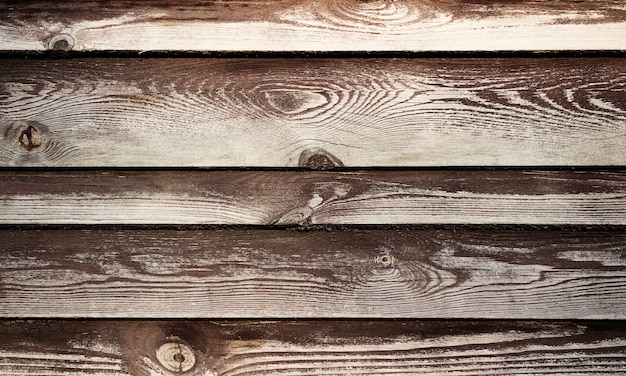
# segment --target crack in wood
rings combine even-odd
[[[175,342],[168,342],[160,346],[156,351],[156,355],[157,359],[161,365],[163,367],[169,371],[179,373],[183,373],[192,369],[195,365],[196,360],[195,358],[193,349],[179,340],[175,336],[171,338],[178,340]]]

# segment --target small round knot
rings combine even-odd
[[[50,50],[59,51],[71,51],[74,46],[75,42],[72,36],[68,34],[61,33],[57,34],[50,38],[47,48]]]
[[[156,352],[156,356],[161,365],[167,370],[173,372],[182,373],[191,370],[195,364],[195,356],[193,350],[188,345],[178,342],[168,342],[159,347]]]
[[[379,255],[376,259],[376,263],[383,266],[384,267],[388,267],[392,266],[395,260],[395,258],[391,255],[384,253]]]

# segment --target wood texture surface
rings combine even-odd
[[[126,230],[0,230],[0,316],[7,317],[231,318],[352,317],[387,318],[626,319],[626,234],[622,232],[519,231],[369,230],[300,232],[280,230],[223,230],[187,231],[130,229]]]
[[[623,322],[486,322],[336,321],[274,322],[240,321],[236,322],[164,321],[2,321],[0,327],[0,372],[4,375],[29,374],[62,375],[180,375],[172,366],[182,364],[188,375],[221,376],[292,375],[499,375],[626,375],[626,333]],[[176,346],[180,351],[161,352],[162,346]]]
[[[92,58],[65,60],[1,59],[0,69],[0,166],[263,166],[278,167],[303,165],[302,158],[323,150],[340,166],[485,166],[626,165],[626,64],[620,58],[500,59],[106,59]]]
[[[147,1],[137,2],[119,1],[23,1],[17,2],[4,0],[0,5],[4,12],[0,25],[0,50],[30,50],[41,51],[49,49],[88,51],[99,50],[168,51],[373,51],[542,50],[626,50],[626,8],[621,0],[569,1],[565,0],[515,1],[450,0],[446,1],[406,0],[387,1],[325,0],[276,1],[268,0],[232,1]]]
[[[264,225],[341,224],[517,224],[571,225],[575,224],[626,225],[626,174],[622,171],[453,170],[324,172],[278,171],[206,171],[64,170],[0,170],[0,223],[9,224],[238,224]]]
[[[302,375],[626,375],[626,320],[626,302],[626,233],[617,226],[606,232],[593,225],[626,225],[626,172],[617,170],[537,170],[541,166],[626,166],[626,71],[623,58],[584,58],[366,59],[220,58],[137,58],[147,51],[192,52],[358,51],[436,52],[441,51],[626,51],[626,7],[622,1],[361,0],[83,1],[0,0],[0,191],[0,375],[203,375],[207,376]],[[376,170],[364,171],[124,170],[119,167],[297,167],[319,170],[347,167],[528,166],[532,170]],[[414,229],[404,226],[381,229],[384,224],[439,224],[592,225],[591,230],[492,229]],[[188,224],[275,225],[268,228],[130,227],[123,224]],[[21,170],[10,167],[115,167],[119,169]],[[381,226],[373,228],[309,227],[316,224]],[[71,56],[77,59],[29,59],[46,50],[49,57]],[[111,58],[110,51],[132,51],[133,58]],[[47,224],[81,224],[72,229]]]

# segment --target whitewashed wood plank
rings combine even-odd
[[[322,148],[333,166],[483,166],[626,165],[626,66],[620,58],[566,58],[558,59],[142,59],[0,60],[0,166],[259,166],[282,167],[307,166],[307,160]]]
[[[568,1],[523,1],[499,3],[476,1],[429,2],[421,0],[371,1],[329,0],[267,1],[179,2],[156,1],[130,4],[122,1],[110,1],[105,4],[93,1],[55,3],[36,1],[25,3],[3,2],[2,7],[6,12],[0,24],[0,50],[21,50],[72,49],[78,51],[111,50],[160,51],[387,51],[544,50],[626,50],[626,8],[622,2],[597,0],[573,3]]]

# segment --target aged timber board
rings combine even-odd
[[[211,376],[302,375],[431,375],[452,374],[460,376],[481,375],[626,375],[626,333],[623,322],[587,322],[464,321],[460,322],[412,321],[314,321],[297,322],[237,321],[73,321],[0,321],[0,373],[8,375],[39,373],[49,375],[172,375],[178,374]]]
[[[0,5],[4,13],[0,23],[0,50],[34,51],[57,50],[96,51],[101,50],[152,51],[366,51],[551,50],[626,50],[626,8],[623,2],[595,0],[573,2],[564,0],[550,1],[468,1],[456,0],[435,2],[420,0],[377,1],[325,0],[276,1],[268,0],[175,2],[169,1],[131,2],[117,0],[104,2],[90,1],[67,1],[61,2],[39,1],[17,2],[5,0]]]
[[[337,172],[198,170],[8,170],[0,171],[0,223],[7,224],[225,224],[229,225],[384,224],[527,224],[550,225],[626,225],[626,173],[618,170],[594,171],[542,170],[417,170]]]
[[[177,230],[105,229],[66,230],[62,229],[0,229],[0,317],[15,317],[222,318],[257,317],[271,318],[352,317],[385,318],[598,319],[626,319],[626,234],[622,232],[525,230],[521,231],[487,230],[478,231],[454,230],[362,229],[304,232],[281,230]]]
[[[84,58],[64,60],[32,59],[0,59],[0,166],[173,167],[177,166],[224,167],[287,167],[306,166],[306,156],[321,150],[331,158],[331,166],[364,167],[389,166],[565,166],[626,165],[626,63],[618,58],[335,59],[156,59]]]

